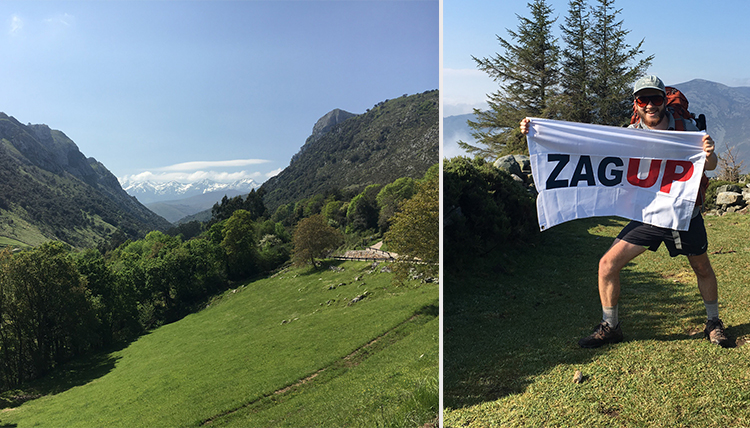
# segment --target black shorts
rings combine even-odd
[[[632,221],[619,233],[618,238],[632,244],[646,247],[652,251],[656,251],[663,241],[669,252],[670,256],[684,255],[689,256],[700,255],[706,252],[708,246],[706,230],[702,216],[699,214],[692,218],[688,231],[679,231],[646,224],[636,221]]]

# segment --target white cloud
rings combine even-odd
[[[242,179],[254,179],[256,181],[264,175],[259,172],[252,172],[244,171],[231,172],[204,170],[189,172],[174,172],[146,171],[136,174],[128,175],[117,178],[121,183],[128,182],[141,182],[145,181],[160,182],[165,182],[174,181],[182,183],[191,183],[207,179],[218,182],[230,183]]]
[[[249,171],[245,169],[239,170],[243,167],[266,164],[273,161],[262,159],[233,159],[235,160],[211,161],[195,161],[179,163],[162,167],[152,168],[148,170],[129,175],[118,177],[121,183],[128,182],[141,182],[145,181],[160,182],[176,181],[182,183],[190,183],[207,179],[218,182],[229,183],[244,179],[252,179],[260,183],[279,173],[282,169],[269,172],[265,169]]]
[[[62,13],[51,18],[45,19],[44,22],[53,25],[61,25],[65,27],[71,27],[75,22],[75,17],[67,13]]]
[[[227,168],[242,167],[251,165],[255,165],[272,162],[268,160],[258,159],[239,159],[235,160],[215,161],[195,161],[180,163],[168,166],[157,168],[154,169],[157,171],[197,171],[202,169],[215,168]]]
[[[266,179],[267,178],[271,178],[279,174],[285,168],[279,168],[277,169],[265,174]]]
[[[23,29],[24,23],[21,17],[17,15],[13,15],[10,20],[10,26],[9,33],[13,36],[18,35],[21,31]]]

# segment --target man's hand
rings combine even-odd
[[[520,123],[520,131],[524,134],[528,134],[529,130],[530,130],[529,126],[530,120],[529,118],[524,118]]]
[[[715,152],[715,144],[709,134],[705,134],[702,140],[703,146],[703,150],[706,154],[706,160],[704,168],[706,170],[714,170],[718,163],[718,158]]]

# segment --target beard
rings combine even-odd
[[[666,108],[662,107],[647,107],[645,108],[639,108],[639,116],[641,120],[647,127],[652,128],[656,127],[664,118],[666,114]],[[654,117],[654,112],[656,114]]]

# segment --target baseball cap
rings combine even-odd
[[[656,89],[666,94],[665,86],[661,79],[656,76],[652,75],[648,75],[640,78],[635,82],[634,86],[633,95],[640,91],[644,89]]]

